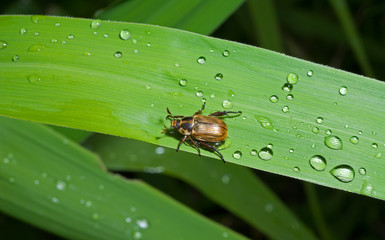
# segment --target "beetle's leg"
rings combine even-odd
[[[186,140],[187,136],[186,134],[181,140],[178,145],[178,146],[176,150],[178,152],[181,145],[185,140]]]
[[[218,153],[223,162],[226,163],[226,162],[223,157],[223,155],[219,152],[217,148],[204,142],[200,141],[200,144],[215,151],[217,153]]]
[[[205,107],[206,102],[204,102],[202,108],[195,113],[194,115],[200,115],[203,111]]]
[[[191,141],[197,149],[198,151],[198,155],[201,156],[199,147],[198,144],[200,143],[198,143],[192,139],[192,138],[189,134],[189,137]]]
[[[221,116],[228,115],[230,113],[239,114],[243,112],[240,111],[217,111],[219,112],[215,112],[208,115],[211,116]]]
[[[167,113],[170,114],[166,116],[166,119],[171,118],[175,119],[176,118],[184,118],[184,116],[173,116],[170,111],[168,107],[165,109],[167,109]]]

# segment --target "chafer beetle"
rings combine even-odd
[[[167,113],[169,114],[165,119],[171,119],[171,127],[176,129],[184,136],[179,143],[176,151],[179,151],[180,146],[188,137],[194,146],[197,148],[199,156],[201,156],[199,147],[201,145],[208,148],[213,150],[218,153],[223,162],[225,161],[222,155],[217,148],[208,143],[218,143],[224,141],[228,136],[228,130],[227,126],[224,121],[218,118],[218,117],[226,115],[230,113],[239,114],[243,113],[240,111],[220,111],[212,113],[207,116],[201,115],[205,107],[205,102],[200,110],[199,110],[192,116],[184,117],[186,116],[173,116],[167,107]],[[166,132],[168,129],[166,128],[162,133]]]

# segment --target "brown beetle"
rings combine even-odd
[[[228,135],[228,130],[227,126],[224,121],[217,117],[222,116],[232,113],[239,114],[243,112],[239,111],[221,111],[215,112],[207,116],[202,116],[201,114],[205,107],[205,102],[201,109],[192,116],[187,117],[183,116],[173,116],[167,107],[167,113],[169,114],[165,119],[171,119],[171,128],[175,128],[184,136],[179,143],[176,151],[179,151],[180,145],[186,140],[187,136],[193,144],[198,150],[199,157],[200,155],[200,151],[199,146],[201,145],[208,148],[213,150],[218,153],[221,159],[225,162],[224,158],[217,148],[207,143],[216,143],[224,141]],[[166,128],[162,133],[166,132],[168,129]]]

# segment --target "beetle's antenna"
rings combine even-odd
[[[164,125],[164,127],[165,127],[161,133],[162,134],[166,132],[167,130],[168,132],[168,128]]]

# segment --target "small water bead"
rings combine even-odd
[[[27,29],[25,28],[21,28],[19,33],[21,34],[19,35],[25,35],[27,33]]]
[[[55,197],[52,197],[51,201],[54,203],[58,203],[59,201],[59,199]]]
[[[271,160],[273,156],[273,150],[267,147],[265,147],[261,149],[258,154],[259,158],[266,161],[269,160]]]
[[[187,80],[186,79],[182,79],[179,81],[179,85],[184,87],[185,86],[187,85]]]
[[[257,156],[258,152],[256,149],[252,149],[250,152],[250,155],[255,156]]]
[[[318,117],[316,120],[316,121],[318,124],[322,124],[324,120],[322,117]]]
[[[60,27],[62,25],[59,23],[55,23],[55,27]]]
[[[207,62],[206,61],[205,57],[202,56],[198,58],[197,61],[199,64],[203,64]]]
[[[32,34],[36,37],[38,37],[40,35],[39,32],[35,32]]]
[[[311,70],[310,69],[307,73],[307,76],[310,77],[313,75],[313,71]]]
[[[28,51],[33,52],[40,52],[43,48],[44,50],[45,46],[41,44],[37,44],[30,46],[28,49]]]
[[[279,100],[278,96],[274,95],[273,94],[270,98],[270,102],[275,103],[279,101]]]
[[[358,132],[359,135],[362,135],[363,132],[360,130]]]
[[[6,48],[8,46],[7,42],[0,40],[0,50]]]
[[[221,73],[217,73],[214,77],[214,79],[219,81],[223,79],[223,74]]]
[[[313,127],[312,131],[314,134],[318,134],[319,132],[319,128],[317,127]]]
[[[325,137],[324,144],[328,147],[332,149],[339,150],[341,150],[343,146],[342,141],[338,136],[333,135],[329,135]]]
[[[300,168],[296,166],[296,167],[293,168],[293,171],[296,172],[300,172]]]
[[[286,79],[288,83],[293,84],[293,85],[297,83],[299,79],[298,75],[294,73],[291,73],[287,75]]]
[[[273,144],[272,143],[268,143],[270,144],[267,144],[267,148],[273,149],[271,148],[273,148]]]
[[[72,34],[70,34],[66,37],[71,40],[74,39],[75,36]]]
[[[228,96],[233,97],[235,96],[235,92],[232,90],[228,90]]]
[[[53,43],[57,43],[57,39],[51,39],[50,42]]]
[[[362,175],[366,175],[366,169],[364,168],[359,168],[358,172]]]
[[[97,221],[101,218],[100,217],[99,213],[95,212],[94,212],[91,217],[93,219],[91,220]]]
[[[131,37],[132,36],[130,31],[128,29],[124,29],[123,31],[122,29],[119,35],[122,40],[129,40]]]
[[[31,19],[33,23],[38,23],[40,19],[41,20],[46,18],[45,17],[41,15],[34,15],[30,17],[32,18]]]
[[[17,62],[19,60],[19,56],[17,55],[16,55],[12,57],[12,61],[15,62]]]
[[[318,171],[324,171],[325,167],[326,169],[327,162],[326,164],[326,159],[322,156],[318,155],[314,155],[309,161],[310,164],[312,168]]]
[[[222,104],[223,108],[228,109],[232,108],[233,107],[233,103],[229,100],[224,100]]]
[[[149,47],[151,46],[151,43],[147,43],[146,46]]]
[[[174,66],[178,68],[181,66],[179,63],[175,63]]]
[[[381,159],[382,154],[383,153],[379,152],[374,156],[379,159],[380,157]]]
[[[145,219],[138,219],[135,221],[138,226],[139,227],[143,229],[147,229],[149,226],[149,224],[147,220]]]
[[[107,34],[102,35],[106,38],[109,38],[109,35]]]
[[[377,149],[378,148],[378,144],[376,143],[372,143],[371,146],[372,148]]]
[[[230,53],[228,50],[224,50],[222,53],[222,54],[224,57],[228,57],[230,54]]]
[[[35,83],[40,81],[41,80],[39,76],[34,74],[29,76],[28,77],[28,81],[31,83]]]
[[[292,147],[290,150],[289,148],[289,153],[293,153],[294,151],[294,149]]]
[[[293,100],[294,98],[295,97],[291,94],[288,94],[286,98],[288,100]]]
[[[213,92],[210,96],[211,99],[214,99],[216,96]]]
[[[366,180],[365,180],[361,187],[360,193],[365,195],[369,195],[367,196],[373,195],[375,191],[374,190],[373,185]]]
[[[255,118],[260,124],[263,128],[270,130],[275,130],[275,129],[271,120],[267,117],[261,116],[257,116],[256,114]]]
[[[196,94],[197,97],[203,97],[203,92],[201,91],[197,91]]]
[[[57,180],[56,187],[57,189],[61,191],[65,190],[66,188],[66,183],[63,181],[59,180],[58,182]]]
[[[282,109],[283,112],[285,113],[289,111],[289,107],[288,106],[284,106]]]
[[[235,151],[233,154],[233,158],[237,160],[241,159],[242,155],[242,152],[239,150]]]
[[[146,85],[145,89],[146,87],[146,90],[150,90],[151,88],[151,84],[147,84],[149,85]]]
[[[340,86],[339,93],[341,96],[345,96],[347,94],[348,90],[346,86],[342,86],[341,88]]]
[[[326,135],[331,135],[332,133],[333,132],[329,129],[325,130],[325,132]]]
[[[117,58],[121,58],[123,56],[122,52],[118,51],[117,50],[114,54],[115,57]]]
[[[351,166],[347,165],[339,165],[331,170],[330,173],[341,182],[348,183],[354,180],[355,174],[354,170]]]
[[[286,92],[291,92],[293,88],[293,85],[289,83],[286,83],[282,86],[282,90]]]
[[[95,20],[93,20],[90,25],[91,29],[99,29],[101,27],[102,21],[103,20],[97,19]]]

